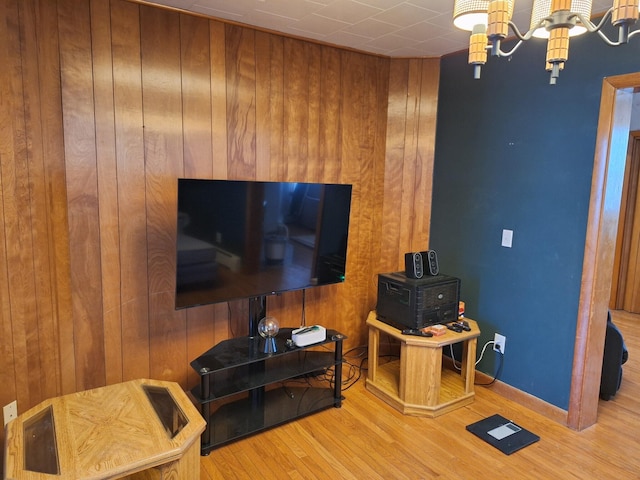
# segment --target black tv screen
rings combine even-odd
[[[178,179],[176,277],[175,307],[181,308],[273,294],[342,282],[345,278],[348,233],[352,185],[339,184],[186,179]]]

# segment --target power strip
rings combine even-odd
[[[326,340],[326,329],[319,325],[316,325],[308,327],[303,327],[292,331],[292,340],[295,345],[299,347],[303,347]]]

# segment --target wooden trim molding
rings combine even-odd
[[[629,126],[632,103],[632,88],[640,85],[640,73],[606,78],[603,82],[590,201],[577,323],[571,388],[567,424],[571,429],[582,430],[596,423],[607,312],[609,301],[622,189],[623,184]]]
[[[501,396],[533,411],[542,415],[551,420],[563,425],[567,423],[567,411],[548,403],[541,399],[500,381],[496,380],[491,386],[490,389]],[[494,378],[480,371],[476,370],[475,375],[475,381],[477,385],[490,383]]]

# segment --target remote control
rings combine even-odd
[[[402,330],[402,334],[405,335],[412,335],[426,337],[431,337],[434,335],[430,332],[425,332],[421,330],[417,329],[410,328]]]
[[[453,324],[450,324],[459,329],[461,329],[467,331],[471,331],[471,329],[467,321],[465,320],[460,320],[456,322],[451,323]]]

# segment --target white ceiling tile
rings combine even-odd
[[[255,5],[255,9],[258,11],[263,12],[300,19],[316,12],[325,7],[321,4],[313,2],[304,2],[297,0],[266,0],[262,1],[252,0]],[[227,2],[234,2],[238,0],[223,0]]]
[[[357,48],[367,43],[371,38],[353,34],[343,30],[327,36],[325,38],[326,41],[334,45],[349,45],[353,47],[353,48]]]
[[[381,9],[372,7],[350,0],[338,0],[325,7],[317,11],[316,14],[344,22],[353,24],[363,20],[382,11]]]
[[[431,12],[419,7],[405,3],[403,3],[382,12],[374,16],[375,19],[403,27],[409,26],[419,22],[427,15],[433,15],[433,12]]]
[[[456,29],[452,23],[453,0],[148,0],[148,3],[163,5],[255,26],[278,32],[321,41],[362,51],[391,56],[436,56],[468,49],[469,33]],[[533,0],[516,0],[513,21],[522,34],[528,30]],[[598,15],[604,13],[612,4],[612,0],[594,0],[592,11]]]
[[[378,8],[385,10],[404,3],[407,1],[405,0],[355,0],[359,3]],[[437,0],[440,1],[442,0]]]
[[[356,24],[345,27],[345,31],[358,35],[366,36],[370,38],[374,38],[380,36],[385,35],[397,30],[396,26],[371,18],[370,18]]]
[[[297,30],[309,31],[311,33],[327,35],[342,29],[348,25],[347,23],[314,14],[305,17],[291,26]]]

